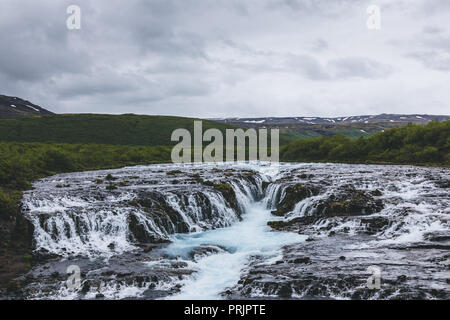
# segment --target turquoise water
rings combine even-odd
[[[184,281],[181,293],[170,298],[173,299],[221,299],[219,294],[229,287],[235,285],[240,278],[241,272],[250,257],[255,255],[269,257],[276,257],[280,255],[280,250],[282,246],[306,240],[306,236],[287,232],[272,232],[266,221],[274,220],[263,201],[250,203],[242,221],[235,224],[233,226],[199,233],[175,236],[172,243],[164,250],[167,254],[185,259],[194,248],[203,245],[217,245],[224,248],[229,252],[222,252],[204,257],[196,262],[191,262],[193,269],[199,270],[192,277]]]

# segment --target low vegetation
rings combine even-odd
[[[172,131],[178,128],[183,128],[189,130],[193,136],[194,119],[190,118],[165,116],[152,116],[128,114],[122,115],[82,114],[67,114],[65,115],[50,115],[39,117],[0,118],[0,136],[2,141],[57,143],[86,144],[138,145],[147,146],[174,145],[178,142],[171,142]],[[215,127],[223,132],[228,128],[237,128],[230,125],[206,120],[202,120],[203,131]]]
[[[281,148],[280,156],[283,161],[332,162],[361,163],[417,164],[438,165],[450,166],[450,121],[438,122],[433,121],[424,126],[411,124],[377,133],[368,138],[353,139],[340,135],[310,139],[298,140]]]

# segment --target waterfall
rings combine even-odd
[[[175,299],[216,299],[229,290],[251,297],[276,295],[286,276],[297,282],[303,262],[296,262],[305,252],[318,267],[310,269],[313,274],[326,280],[330,272],[328,255],[322,262],[314,257],[329,252],[321,243],[331,244],[330,250],[341,265],[354,259],[339,260],[351,250],[379,250],[394,257],[389,266],[397,265],[398,249],[407,250],[424,245],[434,249],[421,251],[430,264],[438,248],[446,248],[449,236],[450,221],[448,217],[450,201],[447,185],[450,178],[448,169],[412,167],[329,164],[283,164],[274,171],[270,167],[235,164],[197,164],[193,165],[153,165],[102,171],[62,174],[36,181],[33,189],[24,194],[23,211],[35,227],[36,250],[62,255],[62,259],[35,266],[35,280],[27,290],[30,297],[95,298],[100,293],[107,298],[162,298],[161,292]],[[91,284],[90,288],[70,292],[65,285],[67,263],[79,264],[85,274],[82,284]],[[340,207],[357,196],[358,212],[339,214],[325,212],[333,205]],[[380,200],[384,203],[376,211],[366,212],[366,208]],[[168,242],[143,253],[141,247],[160,242]],[[337,292],[345,296],[347,288],[338,288]],[[255,280],[250,283],[243,281],[247,276]],[[305,294],[304,288],[299,288],[298,295]],[[315,241],[303,243],[309,237]],[[42,283],[42,271],[47,276]]]
[[[169,235],[177,233],[191,233],[230,226],[240,220],[252,201],[262,197],[262,178],[255,173],[251,177],[237,174],[224,181],[219,173],[220,183],[227,183],[233,188],[238,208],[233,208],[221,192],[208,185],[194,184],[183,175],[186,184],[174,186],[169,183],[171,178],[160,171],[160,166],[110,171],[59,175],[42,180],[35,185],[35,189],[26,193],[23,200],[24,212],[34,225],[36,249],[64,256],[76,255],[87,256],[110,256],[134,249],[139,243],[165,242],[170,240]],[[117,190],[109,191],[92,182],[99,176],[105,176],[109,173],[124,181],[135,180],[135,184]],[[142,178],[163,178],[159,184],[150,184]],[[70,181],[70,187],[59,188],[54,185],[63,181]],[[195,167],[189,168],[182,166],[188,173],[195,172]],[[178,168],[174,165],[164,168],[168,171]]]

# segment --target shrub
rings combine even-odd
[[[0,219],[6,219],[10,216],[17,210],[16,203],[17,203],[16,199],[5,192],[0,188]]]

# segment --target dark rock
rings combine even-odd
[[[278,296],[281,298],[290,298],[292,295],[292,288],[290,284],[285,284],[283,285],[282,285],[278,292]]]
[[[189,256],[191,259],[196,260],[200,257],[203,257],[209,255],[227,251],[224,247],[219,246],[215,245],[203,245],[195,248],[191,251],[189,252]]]
[[[362,190],[357,190],[351,186],[347,186],[342,188],[339,193],[333,194],[326,199],[319,202],[316,206],[314,215],[327,217],[340,216],[349,216],[368,215],[382,210],[385,207],[380,199],[376,200],[368,193]]]
[[[401,275],[397,277],[397,281],[401,282],[405,282],[407,280],[407,276],[405,275]]]
[[[109,174],[104,178],[109,181],[113,181],[117,180],[117,178],[112,176],[113,175]]]
[[[433,242],[441,242],[450,240],[450,232],[438,231],[434,232],[432,232],[424,234],[424,239]]]
[[[382,192],[378,189],[376,189],[370,192],[373,196],[382,196]]]
[[[223,196],[230,206],[232,208],[237,212],[239,212],[239,210],[235,192],[231,185],[224,183],[222,184],[216,184],[214,185],[214,189],[220,192]]]
[[[310,258],[308,257],[303,257],[299,258],[295,258],[297,259],[293,260],[293,263],[298,264],[307,264],[311,262]]]
[[[88,293],[91,287],[90,283],[89,281],[85,281],[82,286],[82,287],[80,291],[85,294]]]
[[[443,180],[439,180],[435,182],[435,184],[437,187],[446,189],[450,189],[450,180],[441,179]]]
[[[182,261],[175,261],[177,262],[172,262],[171,265],[172,267],[177,269],[180,268],[185,268],[189,265],[186,262]]]
[[[270,221],[266,223],[271,227],[276,230],[292,230],[296,229],[300,225],[307,225],[312,224],[319,220],[321,218],[311,216],[308,216],[304,217],[299,217],[286,221]]]
[[[183,173],[182,171],[178,170],[169,170],[171,171],[167,171],[166,174],[169,175],[177,175]]]
[[[342,260],[346,260],[346,257],[344,256],[340,256],[339,259]]]
[[[114,190],[118,189],[117,188],[117,185],[111,183],[106,186],[106,190],[111,190],[109,191]]]
[[[278,203],[276,210],[272,211],[272,214],[278,216],[283,216],[287,213],[291,212],[294,208],[296,204],[305,199],[312,196],[319,195],[320,189],[312,185],[306,184],[308,185],[297,184],[289,186],[285,189],[285,195],[283,199]]]
[[[148,253],[152,250],[158,246],[156,245],[151,245],[147,246],[144,250],[144,253]]]
[[[388,227],[391,223],[389,219],[385,217],[368,217],[366,218],[362,218],[361,220],[361,224],[364,224],[366,227],[366,233],[369,234],[375,234],[380,232],[384,229]]]

